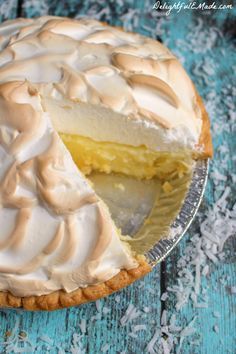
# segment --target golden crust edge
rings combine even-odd
[[[213,147],[211,134],[210,127],[210,120],[207,112],[202,99],[198,93],[195,88],[197,100],[197,104],[199,105],[202,115],[202,127],[200,136],[199,141],[199,146],[204,148],[202,152],[200,152],[199,157],[203,159],[212,158],[213,156]]]
[[[86,288],[80,288],[70,293],[67,293],[62,290],[56,291],[46,295],[23,297],[14,296],[9,292],[0,292],[0,307],[17,308],[22,308],[29,311],[51,311],[65,308],[73,306],[78,306],[87,302],[94,301],[107,296],[131,284],[151,271],[151,267],[143,257],[138,258],[139,267],[129,270],[122,269],[116,276],[105,282],[95,285],[91,285]]]

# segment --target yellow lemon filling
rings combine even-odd
[[[138,146],[138,147],[110,142],[99,142],[87,137],[83,136],[60,133],[59,134],[70,153],[74,161],[82,172],[87,175],[94,171],[104,172],[108,174],[114,172],[128,176],[133,181],[134,191],[141,186],[134,186],[135,183],[133,177],[139,182],[144,179],[142,189],[148,185],[152,184],[154,199],[149,201],[152,205],[150,212],[137,232],[131,236],[123,235],[118,227],[117,231],[122,241],[130,245],[133,254],[143,254],[156,244],[156,242],[164,236],[169,234],[170,226],[180,210],[182,203],[187,192],[191,176],[193,164],[193,159],[190,153],[184,152],[178,153],[154,151],[144,146]],[[124,193],[126,199],[132,200],[133,196],[130,194],[130,183],[126,193],[126,188],[119,180],[119,175],[116,175],[116,179],[113,186],[117,191],[114,196],[116,208],[112,211],[115,213],[119,204],[120,193]],[[126,208],[126,213],[129,208],[130,202]],[[149,180],[155,177],[155,181]]]
[[[168,180],[179,176],[180,177],[189,172],[192,164],[192,159],[189,153],[172,153],[154,151],[144,146],[138,146],[138,147],[109,142],[100,142],[92,140],[91,138],[74,135],[59,133],[64,143],[70,152],[74,161],[83,173],[87,175],[94,171],[109,173],[113,172],[120,173],[140,179],[150,179],[156,176],[158,178],[162,180]]]

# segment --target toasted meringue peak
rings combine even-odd
[[[134,33],[127,33],[118,28],[105,25],[97,21],[86,19],[76,20],[47,16],[32,20],[9,21],[0,27],[0,36],[8,38],[0,55],[0,81],[26,80],[30,82],[41,84],[41,89],[46,83],[53,84],[51,92],[47,92],[48,96],[55,95],[55,91],[70,99],[107,108],[118,114],[127,115],[137,121],[143,120],[146,125],[154,123],[168,140],[171,135],[188,136],[183,139],[179,138],[181,148],[194,149],[198,144],[202,123],[200,110],[196,108],[196,94],[192,83],[176,58],[165,46],[156,41]]]

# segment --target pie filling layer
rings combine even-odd
[[[110,142],[106,142],[96,141],[90,138],[72,134],[58,133],[66,146],[79,169],[90,178],[91,172],[101,172],[99,185],[103,187],[103,193],[99,196],[108,195],[108,200],[112,201],[111,206],[111,210],[108,202],[108,206],[113,220],[118,228],[117,232],[120,236],[121,240],[128,242],[131,247],[131,252],[141,255],[145,253],[149,250],[163,237],[169,235],[170,227],[177,215],[182,205],[190,183],[194,164],[194,160],[189,152],[160,152],[152,150],[143,145],[139,146],[134,146]],[[124,209],[132,224],[138,221],[139,227],[133,226],[137,231],[130,237],[126,237],[131,234],[123,230],[119,231],[119,223],[116,219],[118,214],[124,214]],[[136,217],[133,213],[136,208],[137,215],[137,200],[139,200],[138,204],[144,204],[152,206],[146,218],[145,213],[141,212],[139,219],[135,222]],[[148,188],[152,190],[152,197],[146,200],[142,200],[142,194],[146,194]],[[114,172],[117,174],[108,179],[101,174],[110,174]],[[105,181],[100,183],[102,177]],[[121,183],[117,183],[117,179],[121,181]],[[113,186],[106,186],[107,183]],[[94,181],[93,175],[91,180]],[[133,186],[137,183],[137,187]],[[139,220],[143,217],[143,221]]]
[[[74,161],[81,171],[87,175],[94,171],[109,173],[113,172],[122,174],[140,179],[149,179],[156,177],[161,180],[170,180],[174,178],[183,176],[190,171],[193,161],[189,153],[180,152],[176,153],[172,152],[162,152],[154,151],[144,146],[135,146],[127,145],[111,142],[99,142],[87,137],[75,135],[60,133],[60,136],[71,154]]]

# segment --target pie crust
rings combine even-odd
[[[77,306],[92,301],[94,301],[109,295],[131,284],[151,271],[151,267],[142,256],[138,258],[139,265],[137,268],[129,270],[122,269],[116,276],[105,282],[93,286],[89,286],[85,288],[80,288],[70,293],[67,293],[62,290],[56,291],[47,295],[38,296],[20,297],[15,296],[8,292],[0,292],[0,307],[21,308],[32,311],[37,311],[41,310],[50,311],[56,310],[72,306]]]
[[[213,155],[213,148],[211,135],[210,126],[210,120],[202,99],[196,90],[196,92],[197,102],[200,108],[202,115],[202,119],[203,125],[202,123],[202,128],[199,140],[199,145],[203,147],[203,150],[201,154],[200,153],[200,158],[204,159],[211,158]]]

